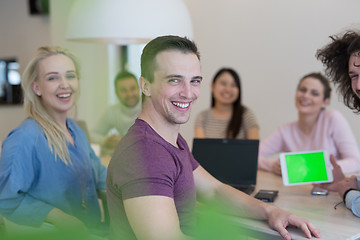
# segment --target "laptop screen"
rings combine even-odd
[[[200,164],[200,165],[216,178],[224,183],[235,186],[238,185],[256,185],[257,168],[259,140],[220,139],[195,139],[193,141],[193,147],[192,152],[195,158]]]

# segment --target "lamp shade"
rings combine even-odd
[[[76,0],[73,5],[70,11],[68,20],[67,39],[91,42],[113,43],[122,45],[126,45],[132,43],[146,43],[157,36],[164,35],[176,35],[192,39],[193,34],[191,21],[189,13],[185,5],[182,0]]]

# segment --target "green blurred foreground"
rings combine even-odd
[[[247,237],[249,232],[245,229],[238,226],[240,225],[230,219],[233,219],[223,214],[224,210],[224,207],[219,205],[208,205],[198,204],[197,207],[196,214],[197,224],[192,231],[192,234],[196,240],[223,240],[244,239],[248,239]],[[107,240],[108,238],[104,237],[100,237],[93,235],[85,234],[81,231],[74,229],[63,231],[53,229],[41,231],[22,231],[20,227],[18,232],[12,230],[11,234],[7,234],[0,230],[0,239],[3,240],[76,240]]]

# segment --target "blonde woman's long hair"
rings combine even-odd
[[[32,88],[32,83],[39,80],[39,62],[44,59],[51,56],[61,54],[67,56],[73,61],[78,80],[80,79],[79,68],[79,64],[77,58],[71,53],[68,50],[61,47],[45,46],[38,48],[34,56],[30,61],[24,71],[21,83],[24,94],[24,105],[27,116],[35,119],[44,132],[50,150],[54,155],[54,160],[56,161],[58,156],[66,165],[71,163],[69,151],[67,145],[67,140],[65,132],[60,125],[47,111],[39,97],[34,92]]]

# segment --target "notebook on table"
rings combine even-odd
[[[256,184],[259,140],[220,139],[198,139],[196,138],[193,140],[192,153],[201,166],[217,179],[250,195],[254,191]]]

